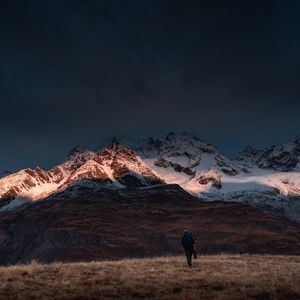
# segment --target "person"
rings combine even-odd
[[[193,266],[192,265],[192,256],[194,255],[195,259],[197,257],[197,253],[195,250],[195,245],[194,240],[192,235],[188,230],[184,230],[183,235],[181,241],[181,245],[183,246],[187,261],[189,267]]]

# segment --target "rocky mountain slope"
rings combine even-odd
[[[9,210],[31,202],[33,200],[42,199],[52,194],[65,189],[69,186],[84,179],[96,179],[98,185],[112,189],[128,187],[145,186],[154,184],[165,183],[162,179],[131,150],[117,143],[113,143],[112,145],[103,149],[98,153],[89,151],[82,147],[77,147],[71,150],[66,161],[50,170],[44,170],[40,168],[23,170],[0,179],[0,203],[1,211]]]
[[[282,217],[268,214],[256,208],[239,203],[209,202],[201,201],[185,191],[177,185],[157,185],[153,186],[118,189],[105,189],[97,184],[97,180],[87,180],[90,184],[76,184],[45,199],[9,212],[2,214],[0,220],[0,264],[11,264],[28,262],[35,260],[43,262],[66,261],[104,260],[125,257],[140,257],[182,253],[180,239],[183,228],[189,228],[193,233],[196,243],[199,253],[218,253],[222,252],[245,253],[300,254],[300,227],[294,223]]]

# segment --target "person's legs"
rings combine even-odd
[[[189,249],[185,249],[185,253],[187,260],[188,265],[191,266],[192,264],[192,257],[193,251],[192,251]]]
[[[191,249],[189,252],[189,266],[192,266],[192,260],[193,252]]]

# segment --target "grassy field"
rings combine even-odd
[[[188,268],[183,257],[167,257],[143,259],[131,259],[112,262],[99,262],[64,264],[56,263],[48,265],[42,265],[36,264],[6,267],[0,267],[0,299],[121,299],[267,299],[300,299],[300,256],[270,256],[248,255],[216,255],[214,256],[200,256],[194,263],[192,268]]]

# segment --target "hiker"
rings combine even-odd
[[[197,253],[195,249],[194,242],[194,240],[191,234],[188,230],[184,230],[184,232],[181,241],[181,245],[183,246],[187,260],[188,266],[191,267],[192,265],[192,257],[194,254],[194,258],[198,257],[197,256]]]

